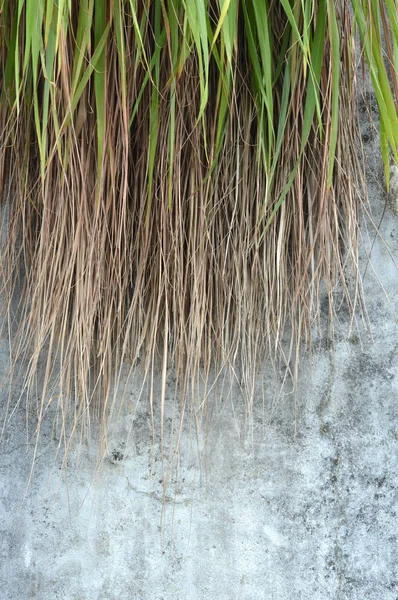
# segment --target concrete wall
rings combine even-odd
[[[359,325],[360,332],[347,338],[348,320],[343,308],[339,313],[334,350],[320,337],[311,356],[303,358],[298,395],[289,394],[289,382],[279,399],[272,392],[284,375],[266,373],[258,386],[252,417],[245,421],[243,402],[236,385],[215,396],[214,409],[205,453],[200,454],[200,469],[193,420],[188,418],[182,440],[178,473],[167,487],[167,498],[163,498],[162,462],[158,443],[152,444],[150,415],[145,393],[137,409],[139,379],[130,382],[124,414],[109,441],[108,457],[94,481],[96,448],[84,444],[70,454],[68,478],[59,475],[60,462],[54,459],[58,438],[50,420],[44,422],[41,442],[35,455],[33,476],[27,489],[35,448],[26,445],[25,425],[26,415],[22,405],[16,409],[5,430],[0,451],[0,600],[258,600],[398,600],[398,403],[398,331],[396,317],[398,306],[398,274],[385,242],[376,241],[371,261],[389,297],[388,301],[372,268],[368,268],[364,286],[373,338]],[[398,220],[388,209],[381,229],[393,257],[398,258]],[[377,178],[368,180],[376,221],[382,214],[384,194]],[[0,366],[4,373],[7,367],[7,348],[3,341]],[[368,249],[373,241],[364,233],[364,244]]]

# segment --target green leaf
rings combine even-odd
[[[332,57],[331,71],[332,85],[331,94],[332,98],[331,117],[329,145],[329,156],[327,182],[327,191],[331,188],[332,182],[337,142],[338,132],[339,91],[340,77],[340,34],[337,22],[333,0],[328,0],[327,7],[329,30],[329,40],[331,45]]]
[[[99,54],[94,74],[94,83],[96,107],[97,135],[97,166],[98,192],[101,185],[104,152],[104,145],[106,129],[106,115],[105,111],[106,93],[106,81],[105,44],[102,52]],[[104,2],[95,2],[94,29],[94,41],[97,48],[106,28],[106,15],[105,11],[106,5]]]

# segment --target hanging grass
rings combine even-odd
[[[193,384],[227,368],[239,374],[250,405],[257,369],[285,352],[281,343],[288,333],[287,356],[299,355],[300,345],[311,342],[311,332],[319,319],[321,295],[326,294],[332,319],[336,289],[353,316],[360,299],[358,272],[358,210],[364,195],[358,151],[356,92],[356,32],[360,40],[360,55],[368,68],[380,111],[380,136],[387,186],[391,152],[397,159],[398,139],[397,105],[398,23],[396,0],[209,1],[205,0],[0,0],[0,199],[10,210],[1,255],[3,310],[11,328],[16,327],[11,348],[13,364],[24,363],[24,389],[36,402],[39,426],[50,403],[57,402],[60,415],[83,427],[93,414],[105,426],[121,366],[139,362],[148,381],[159,371],[162,381],[160,403],[163,415],[167,372],[172,368],[176,376],[181,420],[187,403],[194,401]]]

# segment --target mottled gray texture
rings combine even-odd
[[[347,335],[349,325],[344,307],[339,310],[334,349],[330,349],[326,333],[318,337],[312,355],[303,358],[298,394],[289,394],[289,380],[282,396],[276,399],[271,390],[283,379],[283,372],[265,376],[257,388],[252,417],[245,422],[242,398],[236,384],[216,396],[206,451],[199,470],[193,419],[187,419],[187,430],[183,432],[178,478],[168,483],[167,497],[163,499],[162,470],[158,440],[152,447],[150,414],[145,393],[136,411],[139,379],[130,383],[124,415],[110,440],[108,456],[95,483],[90,480],[95,464],[95,448],[83,445],[79,454],[71,452],[68,483],[58,477],[60,463],[53,461],[58,438],[49,420],[44,423],[33,476],[25,496],[34,449],[25,445],[25,415],[22,404],[15,412],[4,433],[0,456],[0,600],[261,600],[398,600],[398,404],[398,329],[394,313],[398,307],[398,274],[390,254],[396,259],[398,251],[398,219],[388,208],[381,229],[388,247],[378,239],[375,244],[371,261],[389,297],[388,301],[370,266],[364,284],[373,338],[361,328]],[[378,176],[368,181],[377,223],[381,217],[385,196]],[[0,369],[7,370],[8,354],[4,340],[0,353]],[[370,248],[374,234],[363,231],[365,247]],[[376,139],[364,140],[376,154]]]

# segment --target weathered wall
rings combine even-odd
[[[90,481],[94,466],[94,451],[85,446],[70,455],[69,483],[57,477],[59,464],[52,469],[56,446],[50,421],[44,426],[30,486],[24,495],[32,461],[32,447],[25,449],[25,414],[21,405],[7,425],[0,454],[0,600],[162,600],[398,600],[398,402],[398,329],[394,312],[398,312],[398,274],[386,246],[377,240],[371,261],[389,296],[389,301],[370,267],[364,283],[373,342],[367,332],[347,338],[347,314],[340,310],[334,352],[321,340],[311,356],[304,359],[297,398],[287,392],[276,401],[265,378],[263,394],[258,390],[252,418],[244,424],[242,401],[236,386],[217,401],[206,454],[198,471],[194,430],[184,432],[177,485],[170,483],[165,504],[162,499],[160,448],[151,444],[151,423],[144,396],[137,413],[133,412],[139,383],[131,383],[125,416],[109,443],[110,460],[105,461],[97,481]],[[398,252],[398,220],[388,209],[381,230],[395,259]],[[376,178],[368,182],[377,221],[382,213],[383,191]],[[7,349],[3,341],[0,370],[7,369]],[[371,246],[364,230],[364,245]]]

